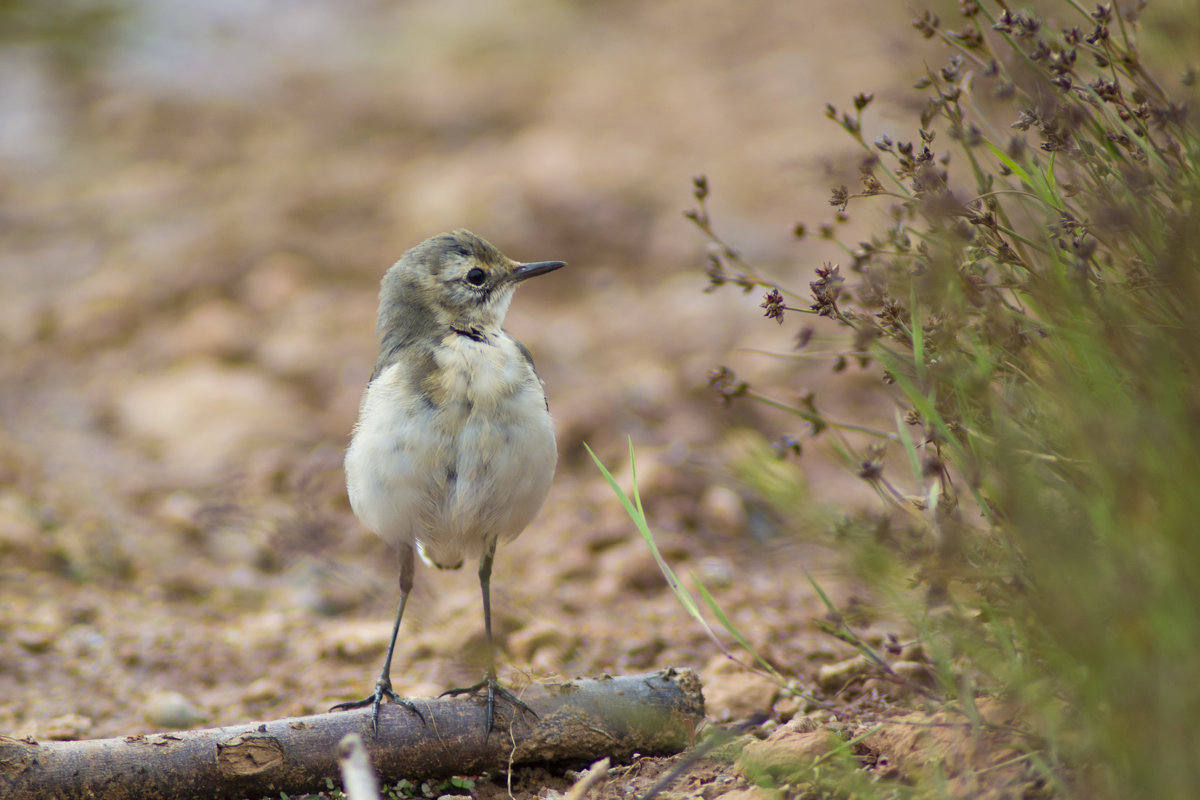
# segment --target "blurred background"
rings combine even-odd
[[[708,665],[718,654],[665,589],[650,555],[581,447],[587,441],[628,486],[627,441],[639,448],[639,484],[668,559],[703,576],[753,643],[785,673],[835,657],[807,620],[820,611],[800,568],[823,570],[824,558],[802,535],[871,495],[815,451],[799,464],[769,461],[766,432],[788,433],[784,420],[748,403],[724,408],[705,383],[711,369],[727,363],[752,381],[795,370],[794,362],[756,352],[790,352],[800,325],[764,321],[758,294],[705,293],[705,237],[684,219],[695,174],[708,175],[717,230],[765,273],[802,290],[817,265],[840,256],[830,243],[791,235],[794,224],[829,220],[829,188],[855,181],[855,145],[823,116],[826,101],[846,109],[857,92],[874,92],[870,129],[910,139],[920,62],[946,57],[911,31],[909,8],[884,0],[820,3],[594,0],[287,1],[261,0],[0,1],[0,732],[87,738],[313,712],[366,693],[376,677],[396,599],[394,557],[355,521],[346,503],[340,461],[374,357],[378,278],[409,246],[442,231],[466,226],[518,260],[566,260],[570,267],[521,288],[506,327],[533,350],[558,425],[561,469],[543,515],[498,558],[493,587],[505,678]],[[482,623],[474,569],[448,574],[420,570],[392,674],[398,691],[419,697],[478,677]],[[843,380],[837,398],[857,415],[892,411]],[[797,385],[823,386],[831,363],[815,362]],[[880,375],[863,372],[858,386],[877,387]]]

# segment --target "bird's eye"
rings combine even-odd
[[[486,279],[486,275],[485,271],[477,267],[468,271],[465,277],[467,282],[473,286],[482,286]]]

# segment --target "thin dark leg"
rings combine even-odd
[[[497,695],[515,707],[536,716],[536,712],[510,692],[499,685],[496,674],[494,645],[492,635],[490,597],[490,581],[496,545],[492,544],[480,559],[479,576],[482,593],[484,617],[485,636],[488,653],[487,672],[484,680],[472,686],[448,690],[441,696],[475,693],[486,688],[486,716],[485,741],[489,736],[494,726],[495,702]]]
[[[400,587],[400,598],[392,632],[384,663],[373,694],[361,700],[341,703],[332,707],[329,711],[348,710],[372,705],[372,722],[373,732],[377,737],[380,705],[385,696],[394,702],[404,706],[417,715],[425,723],[424,717],[413,703],[397,695],[392,688],[390,677],[392,659],[407,600],[414,583],[414,553],[412,545],[403,545],[399,551],[400,571],[399,581]]]
[[[484,617],[485,637],[488,653],[487,671],[486,675],[493,683],[496,677],[495,656],[491,624],[490,581],[494,557],[494,546],[480,558],[479,577],[482,595],[482,604]],[[494,696],[489,685],[489,715],[488,720],[489,732],[492,722],[492,708],[494,704]]]

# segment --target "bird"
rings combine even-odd
[[[446,691],[442,696],[486,693],[485,741],[493,730],[497,696],[527,714],[534,711],[498,683],[491,623],[491,574],[497,546],[514,540],[536,516],[549,492],[557,461],[557,446],[548,402],[529,350],[501,327],[518,284],[566,266],[563,261],[516,262],[475,233],[461,229],[431,237],[408,250],[386,273],[381,282],[377,327],[379,355],[363,396],[344,464],[350,506],[360,522],[390,545],[399,556],[399,602],[384,663],[373,692],[363,699],[336,704],[330,711],[372,707],[372,731],[378,736],[380,705],[385,699],[402,705],[425,721],[417,707],[392,690],[391,665],[403,616],[414,582],[414,551],[427,563],[442,569],[459,569],[467,558],[478,558],[488,661],[482,682]]]

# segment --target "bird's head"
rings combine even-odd
[[[466,230],[457,230],[430,238],[409,250],[387,273],[382,282],[379,325],[384,330],[401,322],[395,315],[406,314],[405,327],[417,321],[413,316],[421,316],[420,324],[434,330],[447,327],[465,331],[489,332],[500,328],[517,284],[525,279],[546,273],[564,266],[564,262],[554,261],[524,263],[513,261],[484,239]]]

